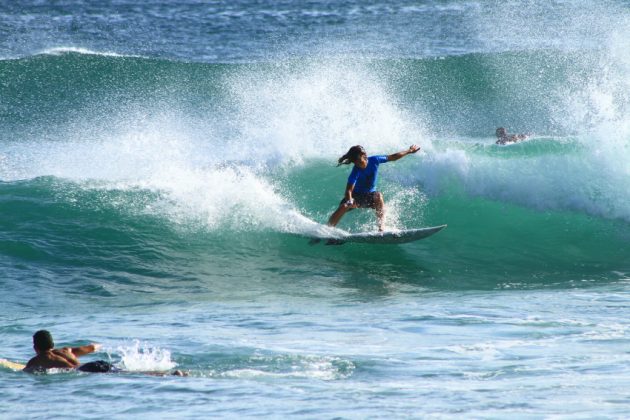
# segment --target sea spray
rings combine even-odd
[[[114,351],[115,355],[120,355],[120,361],[116,365],[125,371],[153,372],[156,371],[166,371],[177,366],[177,364],[171,360],[171,355],[170,351],[156,347],[152,347],[138,340],[134,340],[131,344],[127,345],[117,346]]]
[[[15,76],[22,65],[56,77],[37,81],[56,95],[40,97],[45,109],[63,109],[69,97],[70,108],[88,111],[68,124],[60,124],[57,118],[10,120],[20,135],[10,136],[5,131],[0,152],[0,179],[28,195],[44,184],[45,195],[79,220],[68,220],[77,243],[85,242],[77,228],[101,212],[111,219],[125,221],[113,226],[126,238],[125,231],[156,224],[156,232],[172,231],[168,243],[176,243],[178,237],[210,235],[215,246],[233,248],[266,241],[290,242],[285,233],[316,237],[341,198],[349,167],[335,167],[336,159],[354,143],[363,144],[370,154],[389,154],[416,143],[423,147],[420,153],[381,168],[379,185],[388,205],[388,222],[392,228],[409,228],[446,223],[457,228],[435,241],[473,242],[469,225],[483,220],[484,232],[492,232],[499,246],[503,238],[496,232],[504,228],[500,209],[520,214],[525,225],[518,235],[536,231],[552,217],[555,232],[571,219],[579,237],[600,230],[599,244],[613,231],[625,236],[624,230],[612,226],[629,218],[625,160],[614,158],[624,154],[624,96],[615,97],[614,108],[602,106],[598,118],[574,119],[573,130],[565,123],[580,112],[564,105],[582,82],[589,80],[605,94],[625,81],[622,64],[606,76],[615,83],[597,83],[600,57],[592,56],[569,65],[576,52],[528,51],[403,60],[307,59],[273,63],[227,64],[176,63],[164,60],[64,52],[0,63],[7,70],[4,88],[10,99],[14,88],[31,86]],[[513,131],[533,131],[528,141],[504,147],[493,144],[494,125],[505,123]],[[351,231],[374,230],[374,212],[357,210],[344,219],[340,228]],[[66,69],[83,68],[82,89],[100,92],[73,104]],[[31,106],[14,94],[7,107],[17,115],[28,114]],[[534,238],[549,252],[556,250],[560,243],[546,236]],[[622,134],[613,142],[601,142],[607,126]],[[535,105],[525,119],[520,110],[531,103]],[[487,75],[459,81],[457,74]],[[528,87],[532,97],[514,94]],[[113,67],[121,74],[112,85]],[[560,255],[562,268],[571,254]],[[480,218],[469,211],[475,208],[485,216]],[[32,209],[32,217],[42,217],[38,209]],[[596,125],[579,122],[586,121],[605,121]],[[588,103],[588,94],[576,98]],[[536,76],[527,84],[528,72]],[[100,103],[107,112],[98,113]]]

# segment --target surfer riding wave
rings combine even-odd
[[[379,165],[383,163],[395,161],[407,155],[416,153],[420,150],[420,146],[414,145],[410,146],[409,149],[396,153],[388,155],[377,155],[369,157],[362,146],[357,145],[350,148],[346,154],[339,158],[338,162],[338,166],[348,164],[355,164],[349,176],[345,191],[344,197],[337,208],[330,217],[328,221],[328,226],[336,226],[344,215],[348,212],[356,208],[371,208],[376,211],[378,230],[382,232],[385,226],[385,206],[382,193],[376,190]]]

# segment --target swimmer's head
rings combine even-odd
[[[33,335],[33,339],[34,349],[37,351],[41,351],[43,352],[54,348],[54,342],[52,336],[50,332],[46,330],[39,330]]]

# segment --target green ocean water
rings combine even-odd
[[[528,60],[533,67],[549,58],[528,55],[470,56],[410,61],[314,61],[251,65],[190,64],[137,58],[65,53],[2,62],[5,83],[3,125],[14,128],[4,134],[3,174],[6,250],[18,257],[47,258],[49,244],[57,255],[79,255],[85,243],[93,243],[103,253],[114,255],[118,247],[136,249],[129,255],[134,264],[153,264],[152,258],[143,262],[141,249],[155,250],[155,259],[167,259],[170,252],[181,252],[180,236],[191,234],[196,245],[230,249],[227,255],[235,254],[255,237],[291,248],[300,241],[286,233],[308,234],[313,222],[324,223],[342,193],[346,171],[332,165],[348,144],[360,142],[375,153],[390,153],[414,142],[423,145],[423,153],[384,169],[381,188],[391,205],[390,224],[397,229],[448,223],[450,228],[424,248],[454,273],[454,285],[469,268],[468,260],[460,267],[454,254],[476,262],[490,288],[506,273],[501,261],[522,281],[566,272],[568,281],[587,272],[597,278],[617,278],[613,272],[625,272],[628,200],[618,188],[628,183],[623,178],[596,176],[617,163],[612,155],[625,144],[612,144],[602,152],[596,134],[535,135],[527,142],[504,147],[494,145],[491,137],[471,137],[472,123],[455,136],[441,133],[427,134],[433,125],[458,128],[457,117],[488,126],[488,115],[499,115],[506,101],[499,100],[501,85],[477,82],[481,69]],[[563,131],[562,124],[547,125],[556,98],[542,103],[542,93],[560,89],[561,82],[572,76],[585,78],[584,69],[567,68],[568,55],[557,60],[561,64],[543,72],[552,76],[534,85],[528,100],[504,114],[503,120],[518,124],[525,106],[533,115],[546,113],[547,118],[534,118],[536,130]],[[346,230],[373,229],[373,214],[359,212],[344,221]],[[491,92],[466,112],[485,116],[477,118],[454,111],[482,91]],[[59,251],[55,246],[60,228],[73,239]],[[373,250],[386,260],[400,251],[394,248]],[[29,242],[51,236],[43,250]],[[379,112],[379,121],[363,117],[372,112]],[[435,252],[435,244],[442,244],[444,255]],[[449,78],[461,82],[447,89]],[[413,114],[419,106],[426,110],[422,115]],[[528,106],[537,99],[537,109]]]

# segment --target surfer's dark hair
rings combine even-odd
[[[52,336],[50,332],[46,330],[39,330],[33,335],[33,339],[34,347],[38,350],[42,351],[46,351],[54,348],[54,342]]]
[[[363,147],[359,145],[355,145],[349,149],[347,153],[338,159],[338,166],[345,164],[355,163],[361,155],[367,155]]]

